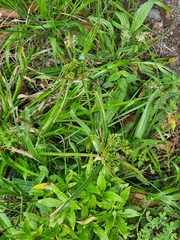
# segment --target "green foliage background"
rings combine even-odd
[[[0,7],[14,10],[20,16],[12,22],[10,17],[1,23],[2,39],[0,45],[1,60],[0,67],[0,219],[0,229],[1,239],[98,239],[102,240],[125,239],[169,239],[179,239],[179,185],[180,173],[178,148],[172,155],[165,135],[174,132],[176,123],[179,119],[179,75],[167,67],[168,62],[176,60],[158,58],[151,50],[155,43],[153,31],[144,22],[153,6],[157,5],[170,12],[169,8],[160,1],[152,0],[147,1],[139,7],[135,1],[98,1],[91,0],[67,1],[23,1],[0,1]],[[160,152],[162,144],[165,150],[165,157]],[[171,122],[166,121],[171,116]],[[9,26],[2,26],[7,22]],[[142,197],[136,199],[137,194]]]

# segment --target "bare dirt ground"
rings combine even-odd
[[[180,0],[163,0],[160,2],[162,2],[168,6],[172,11],[172,13],[170,13],[166,11],[162,8],[156,5],[154,5],[154,7],[151,11],[146,21],[147,22],[149,23],[151,28],[153,28],[155,32],[158,36],[162,36],[162,38],[158,41],[154,47],[154,49],[158,56],[163,57],[176,57],[177,61],[170,64],[170,67],[177,72],[180,73]],[[144,2],[146,1],[141,1]]]

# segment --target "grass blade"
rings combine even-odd
[[[149,121],[150,121],[149,117],[150,113],[150,107],[152,103],[152,102],[156,96],[158,96],[160,91],[158,90],[160,89],[156,89],[156,90],[151,96],[148,101],[143,113],[137,127],[135,132],[134,134],[134,138],[139,138],[139,139],[143,137],[143,133],[144,134]]]
[[[143,23],[147,17],[155,2],[157,2],[157,0],[148,0],[150,1],[146,2],[142,5],[140,7],[135,14],[133,18],[132,24],[130,30],[131,34],[132,33],[142,26]]]

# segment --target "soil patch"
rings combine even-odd
[[[170,64],[170,68],[174,70],[178,73],[180,73],[180,0],[163,0],[160,2],[162,2],[168,6],[172,11],[172,13],[170,13],[166,11],[162,8],[156,5],[154,5],[154,7],[151,11],[147,19],[145,21],[149,23],[150,27],[150,28],[154,29],[155,34],[160,37],[160,40],[155,44],[154,49],[154,50],[159,57],[176,57],[177,61]],[[141,1],[141,3],[145,2],[147,1]]]

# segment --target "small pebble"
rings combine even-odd
[[[163,23],[161,22],[154,22],[153,27],[155,29],[159,29],[163,27]]]
[[[153,20],[160,21],[161,19],[161,18],[159,10],[155,9],[151,9],[151,12],[150,10],[148,17],[151,19],[155,19]]]

